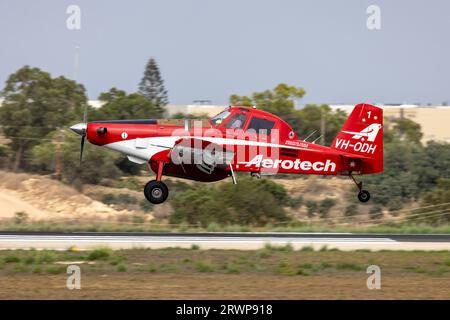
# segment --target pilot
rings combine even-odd
[[[242,119],[238,118],[235,120],[234,120],[230,127],[232,129],[239,129],[241,128],[243,123],[242,124]]]

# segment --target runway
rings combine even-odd
[[[101,247],[117,249],[145,248],[156,249],[172,247],[189,248],[196,245],[203,249],[223,249],[254,250],[262,248],[267,244],[275,246],[292,245],[294,249],[309,247],[319,250],[325,247],[329,249],[350,250],[450,250],[450,234],[430,234],[426,235],[412,234],[363,234],[341,233],[207,233],[96,233],[81,232],[73,233],[50,232],[0,232],[0,249],[41,249],[64,250],[71,248],[82,250],[88,250]]]

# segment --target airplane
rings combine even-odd
[[[141,164],[146,163],[156,175],[156,179],[149,181],[144,188],[144,197],[153,204],[163,203],[169,195],[168,187],[162,180],[162,176],[171,176],[205,182],[212,182],[231,177],[233,184],[237,183],[236,172],[248,172],[255,178],[279,173],[288,174],[308,174],[346,176],[350,177],[358,188],[357,198],[362,202],[370,201],[370,193],[363,189],[363,183],[356,181],[354,175],[379,173],[383,171],[383,110],[376,106],[362,103],[356,105],[330,146],[324,146],[299,139],[289,124],[271,113],[252,107],[230,106],[209,120],[166,119],[112,120],[86,122],[86,110],[83,122],[72,126],[71,130],[81,136],[80,159],[81,164],[85,138],[92,144],[110,149],[125,154],[130,161]]]

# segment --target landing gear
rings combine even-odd
[[[362,190],[358,193],[358,197],[359,201],[363,202],[364,203],[368,201],[369,201],[370,197],[370,193],[366,190]]]
[[[359,189],[358,197],[359,201],[364,203],[369,201],[370,197],[370,193],[366,190],[362,189],[363,182],[357,182],[351,173],[349,175]]]
[[[163,169],[165,163],[162,161],[158,161],[158,167],[157,171],[156,180],[149,181],[144,188],[144,194],[147,200],[153,204],[160,204],[164,202],[167,198],[169,193],[168,188],[165,183],[161,181]],[[149,166],[150,168],[150,163]]]
[[[155,204],[159,204],[164,202],[167,198],[169,193],[168,188],[164,182],[153,180],[149,182],[145,186],[144,190],[144,194],[147,200],[152,203]]]

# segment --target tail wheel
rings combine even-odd
[[[163,182],[152,180],[146,184],[144,190],[144,194],[147,200],[152,203],[155,204],[159,204],[164,202],[167,198],[169,193],[168,188]]]
[[[358,193],[358,197],[359,201],[364,203],[368,201],[369,201],[370,197],[370,193],[366,190],[362,190]]]

